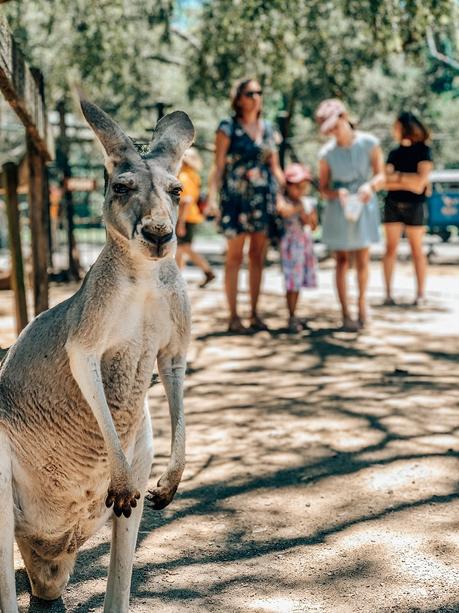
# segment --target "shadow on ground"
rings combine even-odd
[[[186,386],[188,433],[188,464],[180,491],[172,505],[161,513],[145,508],[133,578],[132,611],[194,612],[301,611],[351,612],[459,611],[458,531],[459,501],[459,425],[457,373],[457,336],[438,338],[422,332],[422,321],[433,313],[406,309],[404,327],[397,324],[401,309],[380,309],[370,329],[358,335],[338,331],[334,312],[311,301],[311,331],[289,336],[283,327],[281,298],[271,295],[267,319],[273,331],[243,337],[224,334],[225,319],[215,307],[212,290],[195,294],[195,332]],[[101,611],[103,602],[109,552],[108,527],[84,547],[63,601],[48,606],[30,600],[25,572],[18,570],[17,583],[24,611]],[[152,475],[152,484],[166,463],[168,452],[168,419],[162,386],[153,386],[150,397],[158,451]]]

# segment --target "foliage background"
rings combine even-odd
[[[181,107],[189,111],[198,128],[198,143],[209,163],[214,130],[219,118],[229,113],[228,94],[234,79],[250,74],[259,77],[265,90],[265,113],[287,131],[296,156],[313,163],[319,143],[312,117],[319,100],[329,96],[339,96],[346,102],[361,127],[372,131],[381,137],[385,148],[390,147],[390,126],[396,114],[403,108],[418,113],[432,127],[436,161],[439,166],[459,166],[459,155],[456,143],[459,139],[459,70],[433,58],[427,46],[427,33],[431,30],[439,49],[459,62],[459,8],[456,0],[382,0],[270,0],[156,0],[24,0],[7,3],[6,10],[14,33],[30,62],[44,72],[50,109],[62,98],[70,105],[69,86],[72,81],[80,81],[91,96],[138,138],[145,139],[156,120],[156,103],[167,103],[167,109]]]

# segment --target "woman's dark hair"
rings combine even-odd
[[[241,109],[239,103],[240,99],[248,85],[252,82],[258,82],[254,77],[247,78],[247,77],[237,81],[233,86],[231,90],[231,106],[237,118],[241,116]]]
[[[397,121],[401,127],[401,138],[411,141],[411,143],[423,143],[429,139],[430,134],[428,130],[414,114],[410,112],[405,111],[398,114]]]

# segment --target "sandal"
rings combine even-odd
[[[216,278],[216,276],[213,271],[207,271],[209,272],[205,272],[205,278],[199,285],[200,288],[204,288],[211,282]]]
[[[248,328],[246,328],[243,324],[241,320],[238,316],[231,318],[228,325],[228,331],[229,333],[238,334],[245,334],[248,332]]]
[[[391,297],[386,297],[383,302],[383,306],[396,306],[396,304],[395,300]]]
[[[343,318],[343,323],[341,327],[341,330],[345,332],[356,332],[360,329],[359,325],[360,324],[349,317],[347,316]]]
[[[250,324],[250,330],[255,332],[262,331],[268,331],[268,327],[259,316],[256,315],[251,317]]]

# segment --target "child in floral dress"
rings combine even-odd
[[[317,226],[317,215],[315,209],[307,195],[310,189],[311,175],[309,168],[303,165],[295,163],[288,166],[285,171],[286,184],[284,198],[279,198],[278,209],[284,221],[284,232],[280,245],[282,267],[285,280],[286,298],[289,315],[288,328],[289,332],[299,332],[308,327],[306,322],[298,319],[295,314],[300,290],[304,287],[312,288],[317,286],[317,261],[314,255],[311,231]]]

